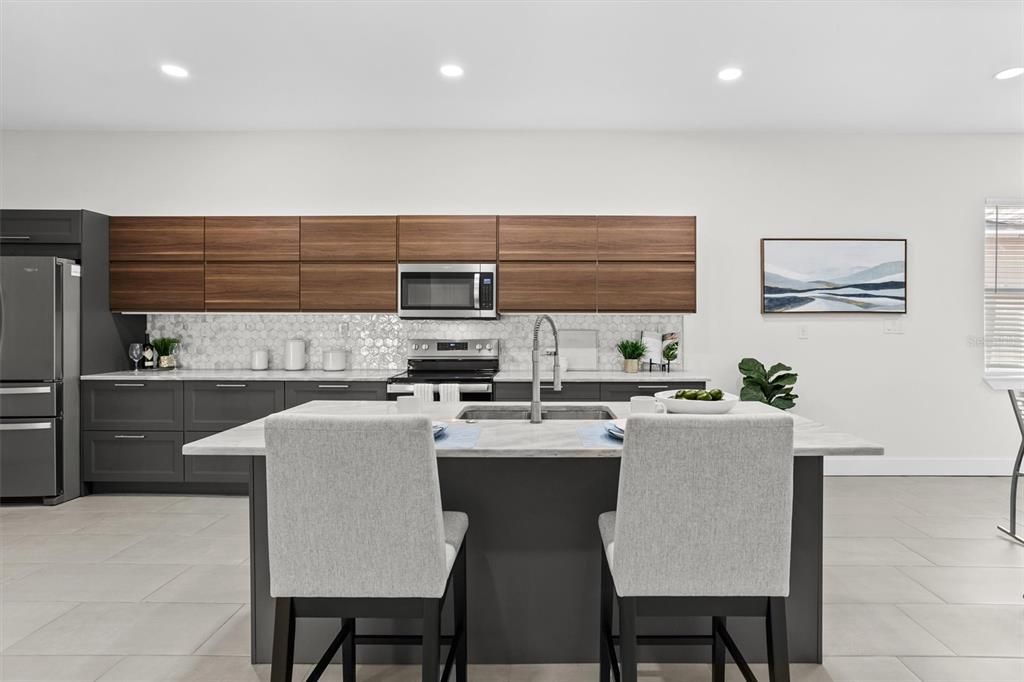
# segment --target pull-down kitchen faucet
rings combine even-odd
[[[530,415],[530,423],[542,423],[542,409],[540,397],[540,360],[539,333],[542,322],[546,320],[550,325],[554,338],[555,349],[553,359],[553,390],[559,393],[562,389],[560,373],[558,332],[554,321],[549,315],[543,314],[536,319],[533,331],[532,362],[532,395]]]

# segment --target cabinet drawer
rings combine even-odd
[[[212,311],[295,311],[299,309],[299,293],[300,268],[298,263],[207,263],[205,267],[205,295],[206,309]]]
[[[563,382],[562,392],[556,392],[544,386],[550,386],[550,373],[542,380],[541,400],[547,402],[588,401],[600,401],[600,384],[595,382]],[[532,385],[527,382],[497,382],[495,388],[495,401],[531,401]]]
[[[298,261],[300,250],[300,230],[298,217],[206,217],[205,222],[205,257],[207,261]]]
[[[658,381],[653,379],[649,381],[636,383],[626,382],[605,382],[601,384],[600,399],[604,401],[627,402],[634,396],[651,396],[658,392],[668,390],[695,389],[703,389],[707,386],[704,381],[682,382]]]
[[[285,408],[290,408],[314,400],[386,400],[386,382],[372,382],[324,381],[322,382],[285,382]]]
[[[189,482],[238,483],[248,483],[251,458],[242,456],[201,456],[184,456],[184,481]],[[186,444],[215,434],[217,432],[186,432],[184,441]]]
[[[82,212],[77,210],[4,210],[0,212],[0,243],[81,243]]]
[[[396,287],[397,283],[396,266],[392,263],[302,263],[301,268],[301,308],[305,311],[342,311],[395,312],[397,303]]]
[[[499,257],[503,261],[595,261],[597,257],[597,237],[596,216],[500,216],[499,221]]]
[[[183,427],[183,405],[182,398],[183,388],[180,381],[151,381],[126,379],[122,381],[81,381],[82,409],[82,429],[93,430],[181,431]]]
[[[691,216],[599,216],[597,220],[598,234],[598,260],[605,261],[696,261],[696,218]]]
[[[304,217],[300,218],[301,261],[374,261],[395,262],[397,250],[397,218],[393,216],[325,216],[321,217]]]
[[[204,266],[202,262],[191,263],[129,262],[111,262],[109,274],[110,294],[110,310],[115,311],[202,311],[204,307]]]
[[[212,382],[186,382],[184,399],[185,409],[185,431],[202,431],[213,432],[225,430],[255,420],[284,409],[284,382]]]
[[[85,431],[82,438],[83,466],[83,479],[87,481],[156,482],[180,482],[184,480],[183,456],[181,452],[183,441],[182,432],[156,431],[149,432],[137,431]]]
[[[498,307],[501,312],[523,311],[528,312],[595,312],[597,307],[597,263],[567,262],[503,262],[499,268]]]
[[[696,312],[695,264],[683,262],[601,262],[598,267],[597,304],[598,312],[654,312],[687,313]]]
[[[204,217],[115,217],[110,219],[109,254],[110,261],[204,261]]]
[[[497,253],[497,216],[399,216],[399,261],[442,262],[466,261],[482,263],[495,262]]]

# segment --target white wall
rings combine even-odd
[[[685,345],[688,368],[709,372],[719,386],[737,387],[736,360],[746,355],[793,364],[800,373],[798,412],[886,445],[887,457],[876,462],[833,463],[831,471],[1001,474],[1007,472],[1019,439],[1006,396],[989,390],[982,382],[982,254],[982,208],[985,197],[1024,195],[1024,136],[905,136],[813,134],[696,134],[428,132],[195,134],[11,133],[3,134],[0,162],[0,200],[5,208],[87,208],[114,215],[138,214],[583,213],[692,214],[698,216],[698,314],[687,319]],[[908,313],[903,335],[883,335],[883,317],[803,315],[764,318],[759,312],[759,238],[771,236],[905,237],[909,239]],[[798,341],[797,325],[807,325],[810,338]]]

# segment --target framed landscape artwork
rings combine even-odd
[[[762,289],[762,313],[906,313],[906,255],[907,243],[905,239],[769,239],[761,239]]]

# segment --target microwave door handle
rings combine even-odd
[[[474,284],[473,288],[474,292],[474,309],[479,310],[480,308],[480,282],[481,276],[479,272],[474,274]]]

